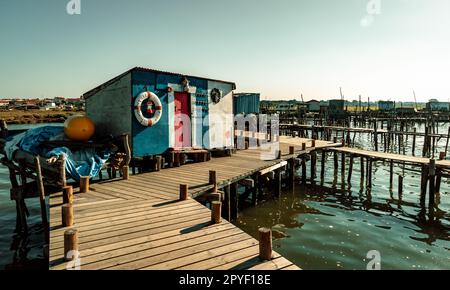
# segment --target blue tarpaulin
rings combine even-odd
[[[20,149],[35,155],[39,155],[46,158],[65,156],[66,162],[66,172],[74,180],[79,181],[81,176],[85,176],[96,177],[104,164],[109,159],[111,152],[107,151],[99,153],[92,148],[80,150],[73,152],[68,147],[48,148],[41,146],[42,143],[47,141],[64,140],[64,128],[59,126],[46,126],[28,130],[28,131],[15,136],[5,144],[5,149],[8,159],[12,160],[13,153],[17,150]]]

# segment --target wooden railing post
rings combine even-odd
[[[180,201],[184,201],[188,199],[188,185],[186,184],[180,184]]]
[[[123,180],[128,180],[129,178],[129,166],[127,165],[125,166],[123,166],[122,169],[122,174]]]

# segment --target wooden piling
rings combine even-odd
[[[222,217],[226,220],[230,221],[231,212],[231,189],[229,184],[224,187],[224,200],[222,206]]]
[[[64,227],[68,227],[72,226],[74,222],[74,218],[73,205],[71,204],[64,204],[61,209],[62,215],[62,226]]]
[[[180,184],[180,201],[184,201],[188,199],[188,184]]]
[[[412,156],[415,156],[416,140],[417,128],[413,128],[413,134],[414,132],[413,136],[412,149]]]
[[[84,176],[80,177],[80,193],[85,193],[89,192],[89,185],[90,177],[88,176]]]
[[[428,174],[429,178],[429,208],[434,208],[435,202],[435,183],[436,167],[436,163],[435,159],[430,159],[429,170]]]
[[[236,220],[238,216],[239,206],[239,201],[238,184],[237,182],[230,184],[230,219],[232,220]]]
[[[320,177],[322,185],[324,183],[325,173],[325,169],[326,155],[326,151],[324,150],[322,150],[321,166],[321,170]]]
[[[393,174],[394,176],[393,167],[393,160],[390,160],[390,184],[389,182],[390,186],[391,191],[393,188]]]
[[[403,177],[404,176],[400,175],[398,177],[398,192],[399,198],[403,193]]]
[[[349,166],[348,178],[347,181],[349,185],[351,182],[353,168],[354,156],[352,155],[350,155]]]
[[[281,176],[282,178],[281,171],[282,170],[276,170],[275,173],[274,188],[275,186],[274,191],[275,196],[279,197],[281,195],[282,189],[282,181]]]
[[[213,224],[217,224],[221,223],[221,211],[222,203],[219,201],[213,201],[211,204],[211,221]]]
[[[364,157],[365,156],[361,156],[360,159],[360,170],[361,184],[364,184],[365,174]]]
[[[311,165],[310,171],[311,181],[314,181],[316,177],[317,165],[317,152],[313,151],[315,152],[311,152],[311,161],[310,165]]]
[[[213,185],[212,192],[216,192],[218,191],[217,178],[217,172],[215,171],[210,170],[209,173],[209,184],[212,185]]]
[[[271,260],[272,258],[272,232],[270,229],[266,228],[260,228],[259,231],[259,258],[263,260]]]
[[[72,261],[78,258],[78,230],[76,229],[69,229],[64,232],[64,260],[67,261]]]

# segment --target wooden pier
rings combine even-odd
[[[237,187],[253,176],[255,194],[258,190],[258,181],[261,176],[273,172],[275,176],[281,176],[281,171],[289,167],[299,155],[310,153],[316,150],[340,145],[327,142],[283,137],[276,158],[265,158],[268,152],[261,148],[238,151],[230,157],[212,158],[209,162],[188,164],[178,168],[170,168],[155,172],[127,176],[127,180],[119,179],[92,184],[87,193],[74,194],[73,207],[74,224],[70,227],[62,227],[63,193],[53,194],[50,199],[50,250],[49,257],[51,269],[64,269],[78,266],[82,269],[254,269],[262,270],[281,269],[300,269],[298,267],[274,251],[270,260],[261,259],[260,242],[247,234],[229,222],[236,216],[238,197]],[[67,263],[64,258],[67,245],[65,238],[69,229],[76,229],[77,243],[81,261]],[[217,201],[221,202],[222,217],[219,223],[214,209]],[[193,198],[209,199],[213,212]],[[215,189],[222,190],[222,194],[218,194]],[[258,194],[254,195],[257,202]]]

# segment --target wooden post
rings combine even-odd
[[[413,135],[412,150],[412,156],[415,156],[416,140],[417,128],[413,128]]]
[[[350,155],[349,168],[348,177],[347,181],[350,185],[351,182],[352,174],[353,167],[354,157],[353,155]]]
[[[63,204],[72,204],[73,202],[73,187],[71,186],[66,186],[64,187],[63,188]]]
[[[371,163],[373,162],[371,158],[369,158],[368,161],[368,170],[367,174],[368,182],[368,188],[371,189],[372,189],[372,170],[373,172],[372,168],[373,164]]]
[[[295,153],[295,147],[294,146],[290,146],[289,149],[289,153],[290,155],[294,155]]]
[[[365,166],[364,168],[364,156],[361,155],[360,160],[360,170],[361,180],[361,184],[364,184]]]
[[[306,176],[307,172],[306,165],[306,160],[304,155],[303,155],[301,160],[302,176],[302,184],[306,184]]]
[[[45,197],[45,192],[40,162],[39,156],[35,156],[35,162],[37,179],[36,181],[38,188],[40,202],[41,214],[42,223],[44,230],[44,234],[46,243],[50,242],[49,241],[49,225],[47,215],[47,209]]]
[[[64,232],[64,260],[67,261],[72,261],[78,258],[78,233],[77,229],[69,229]]]
[[[213,185],[212,193],[213,192],[217,192],[218,188],[217,181],[217,172],[215,171],[210,170],[209,173],[209,184]]]
[[[89,183],[90,177],[86,176],[82,176],[81,178],[80,176],[80,193],[85,193],[89,192]]]
[[[344,152],[341,155],[341,179],[344,184],[345,181],[345,162],[346,156]]]
[[[425,165],[422,165],[421,184],[420,199],[420,203],[423,208],[425,205],[426,196],[428,179],[428,173],[429,167]]]
[[[317,165],[316,166],[317,160],[317,152],[313,151],[315,152],[311,152],[311,170],[310,174],[311,178],[311,181],[314,181],[316,177]]]
[[[338,170],[338,159],[337,152],[335,151],[333,152],[334,166],[334,174],[336,177]]]
[[[429,208],[434,208],[435,200],[435,181],[436,167],[436,163],[435,159],[430,159],[429,170],[428,174],[429,178]]]
[[[221,223],[221,211],[222,203],[219,201],[213,201],[211,204],[211,221],[213,224],[217,224]]]
[[[316,141],[314,138],[312,141],[312,148],[315,148],[316,146]]]
[[[73,208],[72,204],[64,204],[61,209],[62,213],[62,226],[65,227],[69,227],[73,225],[74,221],[74,215]]]
[[[263,260],[271,260],[272,258],[272,233],[270,229],[266,228],[260,228],[259,231],[259,258]]]
[[[306,148],[306,143],[302,143],[302,151],[305,151],[307,147]]]
[[[129,166],[123,166],[122,169],[122,174],[123,180],[128,180],[129,178]]]
[[[66,163],[66,158],[64,154],[62,154],[59,159],[59,171],[61,186],[66,186],[67,181],[66,178],[66,171],[65,167]]]
[[[255,206],[257,205],[257,201],[261,185],[260,186],[261,181],[260,179],[260,175],[261,174],[257,173],[253,176],[254,183],[254,187],[252,189],[252,205]]]
[[[393,160],[390,160],[390,188],[392,191],[393,187]]]
[[[324,183],[325,173],[325,169],[326,155],[326,151],[324,150],[322,150],[321,167],[321,172],[320,177],[322,185]]]
[[[239,198],[238,187],[238,183],[236,182],[230,185],[230,194],[231,192],[230,198],[231,202],[229,203],[231,204],[230,209],[230,219],[233,220],[237,220],[238,214]]]
[[[229,184],[224,187],[224,201],[222,205],[222,217],[227,220],[230,221],[231,212],[231,189]]]
[[[275,188],[275,196],[279,197],[281,194],[282,189],[281,170],[279,169],[275,171],[275,178],[274,182]]]
[[[188,185],[186,184],[180,184],[180,201],[184,201],[188,199]]]
[[[403,193],[403,177],[404,176],[400,175],[398,177],[398,190],[399,200],[402,195]]]

